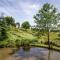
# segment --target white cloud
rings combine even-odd
[[[33,15],[35,11],[36,12],[39,8],[39,5],[38,4],[34,4],[24,3],[25,4],[20,4],[21,7],[24,13],[28,15]]]
[[[34,25],[33,15],[36,14],[36,13],[39,9],[40,8],[39,4],[35,4],[27,3],[20,3],[20,7],[21,7],[23,12],[26,16],[26,18],[23,18],[25,19],[21,22],[28,20],[26,21],[29,21],[31,25]]]
[[[28,21],[33,25],[33,18],[32,18],[35,13],[36,13],[40,6],[39,5],[39,4],[32,3],[32,1],[30,2],[25,2],[21,0],[17,0],[19,1],[15,0],[11,1],[13,0],[7,0],[1,3],[2,0],[0,2],[1,4],[0,5],[4,5],[2,6],[4,7],[0,6],[0,12],[4,12],[6,14],[4,15],[13,16],[15,18],[16,22],[22,22],[27,20]]]

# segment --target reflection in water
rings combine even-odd
[[[50,49],[48,52],[48,60],[50,60]]]
[[[60,57],[57,56],[56,57],[56,52],[57,54],[58,55],[60,56],[60,53],[52,50],[50,50],[43,48],[39,48],[35,47],[29,48],[25,49],[27,48],[23,48],[21,47],[17,54],[19,54],[17,55],[22,57],[22,58],[35,57],[37,59],[35,60],[59,60],[60,59]],[[58,57],[59,59],[57,59]],[[47,58],[48,58],[49,59],[47,59]]]
[[[60,60],[60,52],[58,52],[50,50],[44,48],[32,47],[31,48],[27,47],[20,47],[18,51],[14,49],[12,50],[13,49],[7,49],[7,48],[4,50],[5,49],[1,50],[0,51],[0,60]],[[10,52],[11,54],[11,51],[10,50],[14,51],[14,54],[13,55],[9,55]],[[2,58],[3,56],[4,58],[5,59]],[[2,52],[2,53],[1,54],[1,52]],[[8,52],[8,53],[7,54],[7,52]]]
[[[40,52],[45,50],[44,48],[44,50],[41,48],[27,48],[27,49],[23,47],[24,48],[21,47],[18,52],[17,52],[15,56],[17,55],[18,57],[22,57],[23,59],[28,58],[32,58],[32,57],[38,60],[44,60],[44,57],[42,56],[44,56],[43,52]]]
[[[48,50],[48,60],[53,60],[53,50]]]
[[[30,47],[23,47],[21,48],[25,51],[30,51]]]

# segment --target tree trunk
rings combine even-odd
[[[49,35],[50,32],[48,28],[48,47],[50,50],[50,33]]]

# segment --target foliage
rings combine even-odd
[[[11,26],[15,26],[15,20],[11,17],[7,16],[5,17],[1,17],[0,20],[0,41],[5,40],[3,39],[7,38],[7,31],[10,25]]]
[[[16,39],[16,41],[15,42],[17,47],[20,47],[21,45],[21,40],[20,39]]]
[[[0,41],[1,41],[7,38],[6,28],[5,30],[5,28],[1,28],[1,30]]]
[[[7,33],[6,30],[7,32],[7,27],[6,22],[3,17],[1,20],[0,18],[0,41],[5,40],[3,39],[7,38]]]
[[[27,21],[26,21],[22,23],[21,27],[25,29],[29,29],[30,27],[30,23]]]
[[[37,28],[38,28],[40,32],[40,29],[45,29],[43,30],[47,31],[48,39],[49,49],[50,47],[50,41],[49,43],[50,38],[49,34],[51,29],[57,25],[60,19],[60,13],[58,13],[56,8],[54,7],[52,7],[54,6],[47,3],[43,5],[43,6],[39,11],[34,17],[35,19],[35,23],[37,24]]]
[[[15,26],[15,22],[14,18],[10,17],[11,16],[8,16],[4,17],[4,18],[6,22],[7,26],[11,26],[9,25]]]
[[[57,24],[59,21],[60,17],[60,13],[57,12],[56,8],[52,7],[54,6],[47,3],[45,4],[44,4],[42,8],[41,7],[41,11],[40,9],[39,12],[34,16],[35,20],[35,24],[36,23],[38,28],[41,29],[49,29],[54,26],[51,25],[57,25]]]
[[[35,40],[27,39],[23,38],[21,41],[21,45],[24,46],[29,46],[29,45],[34,43],[38,41],[36,38]]]

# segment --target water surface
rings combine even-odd
[[[20,47],[19,50],[14,53],[15,54],[10,55],[10,54],[12,51],[12,49],[7,49],[9,48],[4,49],[0,49],[0,60],[60,60],[60,52],[55,51],[46,49],[44,48],[35,47],[27,48]]]

